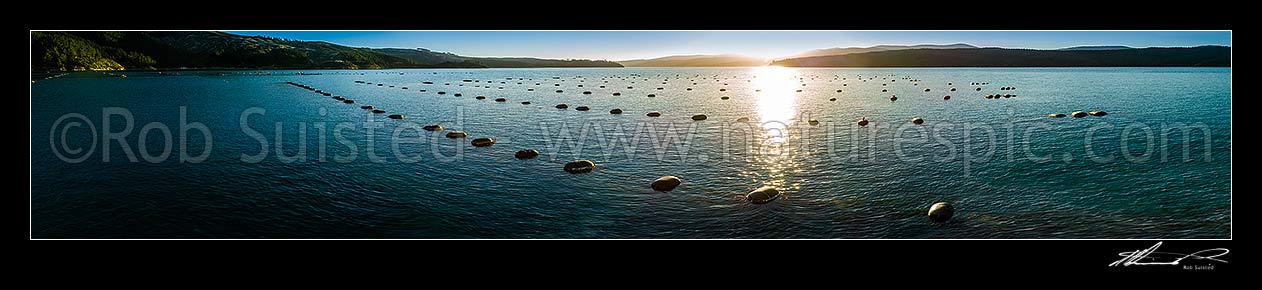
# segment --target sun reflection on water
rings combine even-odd
[[[794,157],[796,152],[794,141],[798,136],[793,135],[791,129],[796,119],[798,95],[800,84],[796,69],[769,66],[754,68],[752,82],[756,101],[759,126],[761,130],[760,147],[754,157],[756,168],[746,174],[757,179],[765,185],[775,186],[783,190],[791,186],[786,184],[786,174],[794,172],[797,167]]]
[[[782,128],[790,125],[793,120],[796,109],[796,89],[798,84],[795,70],[782,67],[767,66],[755,68],[753,81],[754,87],[762,91],[755,93],[760,120],[764,125],[764,129],[770,130],[776,128]],[[769,129],[767,124],[771,124]]]

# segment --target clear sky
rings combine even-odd
[[[261,35],[309,41],[325,41],[348,46],[382,48],[423,48],[469,56],[519,56],[549,58],[573,58],[621,60],[692,54],[722,54],[729,53],[768,58],[788,56],[814,49],[838,47],[863,47],[877,45],[943,44],[962,43],[985,47],[1050,49],[1086,45],[1121,45],[1134,47],[1218,45],[1231,45],[1231,31],[227,31],[231,33],[246,35]]]

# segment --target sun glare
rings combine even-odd
[[[788,144],[793,138],[790,129],[796,118],[798,89],[800,85],[796,69],[774,66],[752,68],[754,94],[756,101],[756,109],[762,134],[761,145],[755,157],[759,164],[758,169],[748,172],[748,176],[760,179],[765,185],[788,189],[794,189],[794,185],[786,184],[785,176],[793,171],[798,166],[793,159],[793,147]]]
[[[796,109],[796,91],[797,87],[796,70],[788,68],[772,66],[754,68],[753,79],[759,115],[761,125],[771,142],[782,143],[787,134],[787,127],[792,124]]]

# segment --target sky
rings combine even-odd
[[[944,44],[963,43],[984,47],[1051,49],[1087,45],[1121,45],[1135,47],[1170,47],[1231,44],[1231,31],[227,31],[235,34],[268,36],[309,41],[323,41],[355,47],[390,48],[423,48],[469,56],[565,58],[620,60],[651,58],[675,55],[708,54],[737,54],[766,58],[784,57],[815,49],[839,47],[864,47],[878,45]]]

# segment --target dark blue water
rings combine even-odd
[[[126,79],[83,72],[32,84],[32,237],[38,238],[1231,238],[1231,68],[786,69],[774,68],[657,69],[530,69],[315,71],[222,72],[128,73]],[[749,204],[743,194],[762,186],[777,186],[785,195],[766,205]],[[954,204],[956,216],[946,223],[929,222],[925,211],[940,200]],[[652,193],[647,184],[662,175],[678,175],[685,183],[669,193]],[[564,162],[587,158],[601,165],[593,173],[573,175],[561,170]],[[418,127],[433,124],[468,132],[468,139],[449,139]],[[350,105],[286,83],[301,83],[357,101]],[[1106,116],[1050,118],[1049,113],[1108,111]],[[543,154],[532,160],[514,159],[515,150],[534,148]],[[494,147],[471,147],[467,141],[479,137],[496,138]],[[210,140],[197,129],[181,130],[181,123],[206,126]],[[388,113],[375,115],[359,107],[370,104]],[[1012,98],[984,99],[989,94],[1015,94]],[[709,115],[704,122],[689,119],[696,113]],[[861,117],[872,122],[864,128],[855,124]],[[407,115],[401,120],[384,118],[391,113]]]

